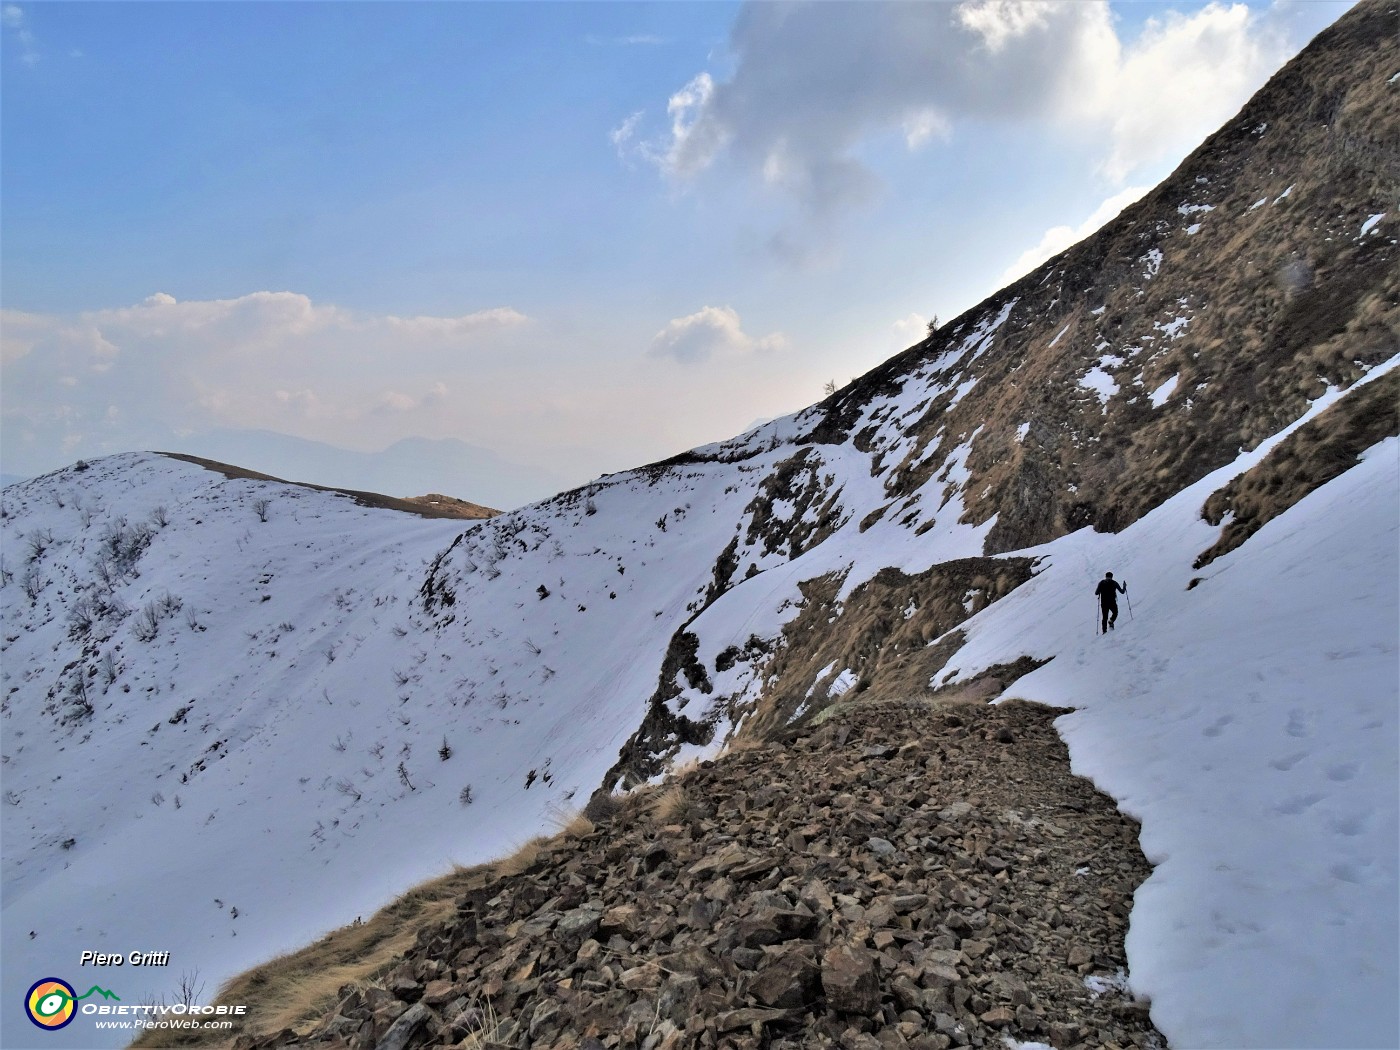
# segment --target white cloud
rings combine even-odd
[[[891,327],[898,333],[902,340],[920,341],[928,335],[928,323],[929,319],[916,312],[912,312],[906,317],[895,321]]]
[[[671,139],[669,148],[658,157],[663,169],[670,173],[685,175],[692,174],[708,166],[723,146],[727,137],[721,129],[712,127],[708,124],[702,125],[700,137],[695,138],[696,124],[704,112],[714,93],[714,82],[708,73],[701,72],[668,100],[667,111],[671,121]]]
[[[644,111],[637,111],[630,115],[609,133],[609,139],[615,148],[619,157],[626,162],[630,162],[630,154],[634,148],[632,142],[638,125],[644,116]]]
[[[406,491],[379,475],[331,480],[297,458],[278,460],[276,435],[375,453],[407,438],[454,438],[572,484],[733,435],[754,417],[782,414],[818,396],[821,378],[790,354],[774,352],[787,344],[781,333],[750,333],[732,307],[711,306],[663,326],[650,356],[625,317],[610,321],[567,313],[520,322],[517,311],[463,313],[479,322],[446,339],[431,325],[395,325],[414,315],[368,314],[289,293],[264,293],[227,300],[183,301],[161,294],[127,307],[59,315],[6,311],[1,320],[7,353],[0,392],[0,464],[7,473],[34,475],[83,458],[141,449],[189,451],[287,476],[385,491]],[[487,491],[422,484],[420,491],[450,491],[471,499]],[[498,488],[519,494],[525,486],[512,472]],[[671,362],[688,357],[705,365],[690,368]]]
[[[1089,217],[1075,227],[1060,225],[1048,229],[1037,244],[1023,252],[1014,263],[1003,272],[1000,279],[1002,285],[1011,282],[1031,271],[1043,262],[1093,233],[1115,217],[1125,208],[1145,195],[1151,187],[1132,185],[1102,202]]]
[[[155,434],[220,427],[270,429],[345,444],[401,437],[384,413],[414,411],[433,417],[414,421],[443,430],[453,421],[447,380],[479,373],[494,350],[528,319],[507,306],[447,317],[379,315],[351,311],[295,293],[262,291],[230,299],[181,301],[160,291],[131,306],[59,316],[5,310],[2,318],[4,378],[0,399],[6,445],[35,452],[63,447],[70,434],[82,434],[86,455],[151,445]],[[105,414],[112,403],[126,409],[116,420]]]
[[[586,43],[592,46],[613,46],[622,47],[645,46],[658,46],[665,45],[671,42],[668,38],[650,34],[637,34],[609,37],[590,34],[584,38]]]
[[[739,315],[730,307],[706,306],[696,313],[672,320],[653,338],[649,351],[651,356],[672,358],[683,363],[699,363],[715,357],[757,353],[782,349],[786,344],[786,338],[780,333],[773,333],[757,340],[743,331]]]
[[[907,147],[911,150],[919,149],[931,139],[936,137],[946,142],[952,137],[952,126],[948,119],[936,109],[924,108],[906,115],[902,123],[902,129]]]
[[[1104,63],[1113,62],[1111,75],[1098,80],[1098,96],[1081,96],[1084,114],[1109,126],[1110,151],[1103,163],[1107,175],[1119,182],[1149,164],[1180,157],[1231,116],[1287,55],[1285,42],[1269,23],[1261,23],[1242,2],[1228,6],[1212,3],[1190,16],[1170,10],[1160,19],[1152,18],[1138,40],[1120,54],[1105,46]]]
[[[37,64],[41,57],[37,49],[34,33],[28,28],[26,14],[18,4],[8,3],[0,7],[0,26],[14,36],[20,46],[20,59],[23,64],[31,67]]]
[[[384,408],[394,411],[408,411],[417,407],[418,402],[416,398],[398,391],[386,391],[380,402]]]
[[[668,100],[669,133],[646,140],[635,113],[617,131],[670,179],[692,179],[726,155],[740,171],[786,193],[801,208],[803,228],[821,235],[843,213],[872,199],[880,183],[861,158],[864,143],[897,133],[911,151],[953,137],[960,122],[1032,122],[1094,146],[1102,171],[1120,184],[1146,166],[1183,153],[1222,122],[1287,54],[1281,32],[1244,5],[1212,3],[1192,13],[1170,11],[1125,45],[1106,0],[1054,4],[1036,0],[965,0],[961,3],[749,4],[742,9],[731,34],[733,73],[721,81],[702,71]]]
[[[316,418],[322,414],[322,403],[320,398],[313,390],[307,389],[291,391],[279,389],[274,392],[274,399],[279,403],[287,406],[306,418]],[[217,405],[222,406],[226,403],[217,398],[212,398],[209,403],[211,408]]]
[[[406,318],[390,315],[384,318],[384,324],[395,330],[424,336],[445,337],[458,337],[482,331],[523,324],[528,320],[526,316],[511,308],[493,308],[456,317],[443,317],[421,316]]]
[[[957,10],[958,23],[982,36],[985,47],[992,53],[1001,52],[1009,41],[1025,36],[1031,31],[1045,28],[1048,12],[1045,4],[1036,0],[982,0],[981,3],[963,3]]]
[[[379,401],[379,407],[392,412],[407,412],[424,409],[443,401],[449,394],[448,386],[440,380],[430,385],[422,395],[416,396],[395,390],[385,391]]]

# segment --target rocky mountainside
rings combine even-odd
[[[882,543],[892,528],[921,537],[950,522],[978,530],[971,554],[988,555],[1028,548],[1084,527],[1117,533],[1171,496],[1282,430],[1328,389],[1346,388],[1400,351],[1400,255],[1394,233],[1400,180],[1400,37],[1393,3],[1361,3],[1273,78],[1228,125],[1207,140],[1167,180],[1101,230],[800,416],[785,434],[775,429],[678,458],[677,463],[746,462],[769,442],[793,448],[767,479],[719,560],[707,601],[782,557],[794,558],[850,523]],[[1317,456],[1281,456],[1267,467],[1273,514],[1292,505],[1396,426],[1394,377],[1368,401],[1346,400],[1321,429],[1356,439]],[[870,683],[881,683],[868,640],[864,652],[829,653]],[[931,603],[972,595],[934,570],[924,594]],[[764,695],[786,707],[813,682],[787,677]],[[862,454],[872,484],[842,476],[852,448]],[[717,701],[693,689],[681,694],[713,712]],[[731,693],[726,718],[736,722],[746,702]],[[953,625],[944,618],[922,632],[937,637]],[[645,734],[634,751],[658,750],[660,742]],[[826,666],[825,650],[802,665]],[[821,589],[821,578],[808,575],[802,586]],[[1211,523],[1221,524],[1221,496]],[[929,659],[926,680],[940,669]]]
[[[239,1037],[239,1048],[479,1046],[550,1048],[650,1047],[895,1048],[1001,1047],[1003,1036],[1045,1039],[1064,1050],[1163,1046],[1141,1003],[1125,991],[1122,937],[1135,887],[1148,872],[1132,822],[1070,771],[1051,708],[1014,703],[998,707],[860,704],[819,726],[708,763],[543,846],[513,875],[483,870],[465,890],[453,918],[423,930],[401,964],[370,987],[344,987],[338,1004],[307,1036]]]
[[[3,492],[4,946],[4,995],[17,1002],[36,975],[69,973],[93,942],[148,943],[173,955],[169,974],[128,973],[127,996],[170,997],[183,970],[214,983],[346,923],[446,867],[496,858],[587,801],[595,814],[668,769],[807,726],[838,702],[987,700],[1005,692],[1076,709],[1058,721],[1076,766],[1136,817],[1152,875],[1135,896],[1127,945],[1134,989],[1152,996],[1152,1022],[1180,1046],[1394,1045],[1396,886],[1396,552],[1400,48],[1395,0],[1366,0],[1323,34],[1159,188],[1104,229],[818,405],[735,438],[483,521],[433,520],[384,504],[150,454],[113,457],[7,487]],[[1116,633],[1097,638],[1091,586],[1106,568],[1132,583]],[[122,1041],[76,1023],[45,1038],[50,1048]],[[746,1003],[751,978],[726,972],[720,988],[737,1009],[797,1009]],[[32,1025],[8,1011],[0,1042],[26,1046]],[[816,959],[843,933],[834,919],[807,937]],[[952,1003],[963,1026],[1004,1004],[977,988],[987,1009]],[[1081,1024],[1058,1005],[1036,1024]],[[920,943],[948,952],[936,921]]]

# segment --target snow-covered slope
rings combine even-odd
[[[73,973],[82,949],[170,951],[170,971],[125,971],[127,992],[165,994],[194,970],[209,984],[371,909],[426,875],[500,854],[549,825],[552,814],[587,798],[636,724],[658,668],[643,655],[661,652],[745,500],[723,467],[693,470],[661,487],[639,473],[571,499],[472,526],[359,507],[348,498],[276,483],[234,479],[162,456],[118,456],[9,488],[4,494],[5,940],[7,989],[17,996],[42,973]],[[420,588],[439,555],[457,560],[472,582],[447,615],[426,616]],[[6,1012],[5,1046],[29,1038],[24,1014]]]
[[[638,722],[672,630],[701,603],[714,563],[752,494],[732,464],[700,464],[652,480],[640,472],[514,516],[469,527],[362,508],[332,495],[222,476],[161,457],[132,455],[29,483],[6,493],[5,680],[5,952],[14,996],[42,975],[72,973],[82,949],[171,951],[172,968],[107,975],[122,995],[161,995],[194,970],[209,983],[371,909],[419,877],[498,854],[548,824],[553,808],[581,804]],[[1395,901],[1397,444],[1393,437],[1197,577],[1192,560],[1216,532],[1199,519],[1205,496],[1268,452],[1268,442],[1115,535],[1084,530],[1024,553],[1042,558],[1036,578],[964,624],[968,642],[948,663],[961,679],[1021,653],[1054,660],[1016,685],[1016,694],[1078,707],[1064,722],[1076,764],[1144,822],[1143,845],[1159,869],[1140,893],[1130,943],[1135,988],[1155,998],[1155,1022],[1180,1046],[1385,1045],[1393,1039]],[[979,533],[952,518],[931,532],[848,524],[795,560],[777,556],[690,621],[700,666],[753,635],[774,638],[802,606],[801,582],[833,569],[862,580],[893,564],[910,571],[979,550]],[[1111,636],[1094,635],[1091,583],[1108,566],[1129,581],[1135,609]],[[705,693],[681,679],[679,697],[694,721],[754,667],[741,659]],[[127,535],[149,522],[150,542],[124,576],[111,554],[123,522]],[[106,594],[127,613],[97,612],[83,631],[73,610]],[[7,1012],[5,1045],[25,1045],[24,1015]],[[842,494],[869,474],[826,463]],[[75,644],[84,651],[76,667],[54,663]]]
[[[15,1004],[39,977],[82,978],[80,951],[170,951],[169,968],[103,972],[124,1002],[171,994],[193,972],[210,989],[227,976],[375,908],[419,879],[508,851],[589,797],[846,695],[955,686],[988,669],[1046,661],[1011,692],[1077,708],[1061,722],[1077,766],[1143,820],[1143,846],[1158,868],[1139,893],[1129,943],[1134,989],[1154,997],[1153,1019],[1177,1046],[1400,1046],[1396,1015],[1397,452],[1394,393],[1400,345],[1397,233],[1385,141],[1396,123],[1395,43],[1374,33],[1396,5],[1370,0],[1161,187],[1111,226],[821,404],[724,442],[478,524],[425,520],[292,485],[234,478],[157,455],[118,456],[5,488],[3,495],[3,1003]],[[43,1035],[7,1006],[3,1045],[93,1046],[103,1035],[81,1021]],[[1094,634],[1093,583],[1108,569],[1129,583],[1134,604],[1108,637]],[[1305,277],[1283,288],[1276,275],[1292,259],[1309,260]]]

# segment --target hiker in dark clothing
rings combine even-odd
[[[1100,601],[1101,621],[1101,634],[1113,629],[1118,614],[1117,597],[1118,593],[1127,593],[1127,586],[1114,581],[1112,572],[1107,572],[1104,579],[1097,585],[1095,592]]]

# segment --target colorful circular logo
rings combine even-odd
[[[28,991],[25,1002],[26,1012],[30,1020],[39,1027],[48,1030],[56,1030],[70,1024],[76,1012],[74,988],[62,979],[46,978],[35,983]]]

